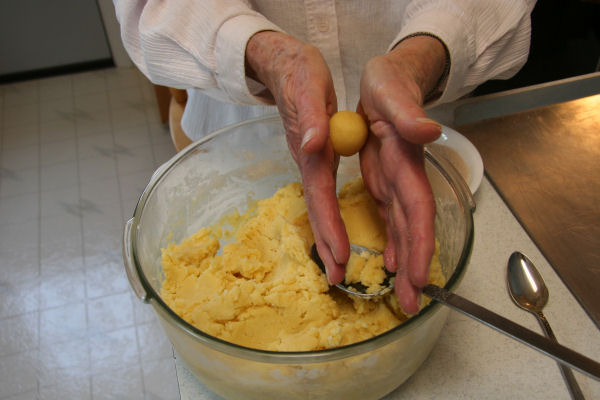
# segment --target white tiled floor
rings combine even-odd
[[[124,223],[132,214],[137,199],[155,168],[175,154],[166,127],[160,122],[153,87],[136,69],[108,69],[0,86],[0,399],[178,399],[179,395],[171,347],[149,306],[142,304],[131,292],[124,271],[121,255],[121,234]]]

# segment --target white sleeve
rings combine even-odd
[[[406,8],[402,28],[394,43],[414,33],[423,32],[435,35],[445,43],[450,55],[450,69],[442,95],[436,102],[446,102],[454,100],[472,90],[478,85],[490,79],[507,79],[514,75],[526,62],[529,51],[531,27],[530,14],[535,4],[535,0],[413,0]]]
[[[263,89],[259,84],[245,78],[245,50],[247,42],[254,33],[266,30],[282,31],[256,11],[252,10],[247,0],[179,0],[171,1],[149,0],[113,0],[121,29],[121,35],[125,47],[136,66],[154,83],[175,88],[199,88],[210,96],[223,101],[241,104],[261,104],[263,101],[254,95]]]

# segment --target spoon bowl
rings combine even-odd
[[[527,311],[534,312],[541,312],[548,302],[549,294],[547,287],[541,275],[530,260],[523,254],[519,252],[514,252],[509,258],[507,276],[507,280],[510,296],[517,305]]]
[[[381,289],[375,292],[368,292],[369,287],[361,282],[346,283],[345,280],[335,286],[338,288],[351,295],[363,298],[370,298],[372,299],[386,294],[392,291],[394,287],[395,274],[387,270],[388,269],[384,267],[385,276],[383,281],[380,285]],[[361,254],[366,253],[371,256],[378,256],[381,254],[375,250],[354,244],[350,243],[350,248],[352,253]],[[325,267],[317,252],[316,246],[314,243],[311,249],[311,257],[313,260],[319,267],[323,273],[326,273]]]
[[[549,299],[549,291],[541,275],[531,260],[529,260],[523,253],[517,251],[510,255],[507,267],[507,282],[510,295],[513,300],[519,307],[534,314],[546,336],[553,341],[558,343],[548,321],[542,311]],[[565,381],[570,394],[573,399],[583,399],[584,397],[571,369],[559,362],[558,366]]]

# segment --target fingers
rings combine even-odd
[[[400,152],[403,159],[402,170],[395,168],[396,173],[393,178],[395,196],[403,213],[394,213],[394,225],[401,229],[400,233],[404,238],[401,243],[405,246],[403,252],[408,254],[407,259],[410,281],[420,288],[427,284],[430,260],[434,249],[434,238],[435,204],[433,193],[425,172],[423,151],[422,147],[410,144],[399,140],[394,143],[399,146],[390,157],[396,157]]]
[[[420,293],[418,289],[412,284],[408,278],[406,268],[397,272],[394,289],[400,305],[404,311],[406,313],[410,315],[415,314],[419,311],[419,303]]]
[[[389,210],[388,224],[388,231],[392,232],[384,254],[386,265],[395,266],[397,276],[395,289],[400,305],[406,313],[411,314],[418,312],[420,300],[420,289],[427,284],[429,276],[429,266],[434,247],[433,236],[433,230],[431,212],[428,201],[413,203],[406,199],[395,197]],[[402,205],[403,201],[408,201],[410,206]]]
[[[317,246],[318,252],[326,267],[329,283],[336,284],[343,280],[345,272],[345,265],[349,258],[350,253],[349,240],[338,207],[336,192],[335,176],[333,170],[334,156],[332,151],[324,151],[314,154],[300,154],[300,169],[302,177],[309,218]]]
[[[434,231],[435,203],[429,182],[425,173],[423,147],[408,142],[394,133],[391,124],[379,123],[373,126],[381,140],[375,138],[375,134],[368,140],[382,143],[378,145],[368,142],[361,154],[361,170],[368,189],[379,202],[380,213],[386,222],[386,232],[388,240],[384,254],[384,260],[388,269],[397,273],[397,285],[395,290],[402,308],[408,313],[416,312],[418,308],[420,288],[426,285],[429,277],[429,266],[434,247]]]

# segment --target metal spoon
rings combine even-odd
[[[535,315],[545,334],[548,338],[556,342],[556,338],[547,320],[542,311],[548,301],[549,293],[544,281],[542,277],[532,262],[523,254],[517,251],[512,254],[509,258],[507,269],[507,280],[509,292],[511,297],[516,304],[523,309],[530,312]],[[571,369],[561,363],[557,363],[559,367],[572,398],[575,399],[585,399]]]
[[[368,287],[360,282],[348,284],[343,281],[335,286],[346,293],[363,298],[373,298],[381,296],[391,291],[394,286],[395,273],[390,272],[384,268],[385,273],[386,275],[379,291],[372,293],[367,293]],[[359,255],[365,252],[373,256],[378,256],[380,253],[372,249],[350,243],[350,251]],[[318,254],[315,243],[312,245],[311,252],[311,257],[323,272],[325,272],[325,267]]]
[[[564,363],[595,379],[600,381],[600,363],[595,361],[560,344],[556,341],[543,336],[469,300],[436,285],[428,284],[421,290],[424,294],[440,303],[466,315],[546,355],[551,357],[560,363]],[[347,286],[340,284],[336,287],[356,296],[365,297],[381,296],[381,292],[374,295],[358,292],[355,284]],[[311,258],[325,274],[325,267],[317,252],[315,244],[313,244]],[[375,255],[380,254],[373,250],[351,244],[352,251],[358,252],[367,251]],[[388,290],[393,284],[393,278],[388,278]]]

